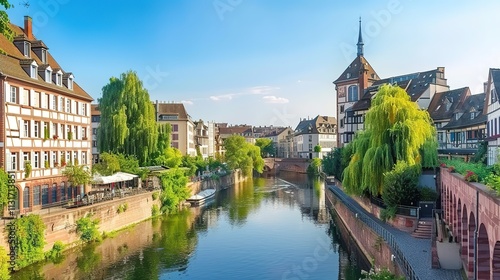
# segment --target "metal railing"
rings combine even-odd
[[[419,207],[412,206],[398,205],[396,209],[396,214],[399,215],[414,217],[418,217]],[[370,202],[375,205],[381,208],[386,209],[387,207],[383,201],[383,200],[380,199],[375,197],[370,196]]]
[[[398,243],[392,233],[387,230],[372,218],[368,216],[365,212],[360,210],[360,208],[351,203],[349,200],[345,199],[343,195],[340,190],[333,186],[328,186],[328,190],[329,188],[343,204],[356,213],[356,217],[363,222],[369,227],[376,233],[383,238],[385,242],[389,245],[393,253],[394,258],[407,277],[407,279],[414,280],[420,280],[412,266],[408,261],[403,253],[399,247]]]

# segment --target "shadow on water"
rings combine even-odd
[[[357,248],[346,230],[336,224],[336,216],[332,218],[325,205],[325,192],[323,180],[317,178],[309,180],[305,174],[292,173],[275,178],[256,178],[217,193],[214,201],[202,207],[188,208],[171,215],[142,222],[133,227],[120,232],[115,237],[106,239],[99,243],[79,247],[66,251],[60,263],[39,263],[26,268],[12,275],[12,279],[155,279],[167,277],[171,279],[190,278],[188,266],[192,268],[193,256],[197,255],[196,249],[212,229],[226,219],[231,227],[243,230],[252,216],[263,215],[265,205],[281,205],[283,211],[300,207],[301,218],[321,227],[331,239],[331,246],[339,258],[338,279],[360,279],[360,268],[367,269],[369,265]],[[264,235],[265,231],[255,233]]]

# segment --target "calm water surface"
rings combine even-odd
[[[360,279],[360,258],[349,240],[340,238],[338,227],[331,223],[331,218],[325,206],[323,183],[317,180],[310,181],[300,175],[281,179],[267,179],[259,178],[220,192],[210,204],[200,208],[190,208],[165,218],[146,221],[101,242],[67,252],[59,264],[37,264],[13,275],[13,279],[295,279]]]

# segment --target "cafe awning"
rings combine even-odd
[[[133,180],[135,178],[139,177],[138,175],[122,172],[118,172],[114,174],[109,176],[103,176],[99,174],[95,174],[93,177],[92,182],[94,184],[108,184],[127,181]]]

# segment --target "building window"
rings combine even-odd
[[[23,136],[25,137],[29,137],[29,133],[30,123],[28,120],[24,120],[24,132]]]
[[[312,135],[308,135],[308,138],[309,142],[312,142]]]
[[[97,142],[98,141],[94,140],[92,142],[92,147],[96,148],[97,146]]]
[[[10,166],[11,170],[17,170],[17,153],[11,153],[10,158]]]
[[[66,100],[66,111],[67,113],[71,113],[71,101],[68,97]]]
[[[86,105],[88,104],[82,103],[81,104],[81,115],[86,116]]]
[[[52,195],[51,198],[51,202],[56,202],[57,200],[57,184],[55,183],[53,183],[51,190]]]
[[[35,138],[39,138],[40,136],[40,123],[39,121],[35,121],[34,124],[34,136]]]
[[[97,128],[92,128],[92,133],[93,135],[97,135]]]
[[[57,159],[57,152],[52,152],[52,165],[50,166],[55,167],[56,167]]]
[[[66,191],[65,184],[66,183],[62,182],[60,184],[60,189],[61,195],[60,199],[61,201],[66,200]]]
[[[45,151],[44,154],[44,165],[45,167],[45,163],[49,163],[49,152]]]
[[[98,122],[96,123],[100,122],[100,116],[92,116],[92,122]]]
[[[41,187],[39,186],[35,186],[33,190],[33,205],[35,206],[40,204],[40,189]]]
[[[29,58],[31,57],[30,53],[31,55],[31,43],[26,41],[24,43],[24,56]]]
[[[493,103],[497,101],[496,91],[493,87],[493,90],[492,88],[490,92],[491,98],[491,103]]]
[[[344,107],[345,109],[344,105],[340,105],[340,113],[344,113]]]
[[[23,193],[23,208],[25,208],[25,209],[30,207],[30,187],[25,187]]]
[[[46,64],[47,62],[47,50],[43,49],[41,51],[41,56],[42,64]]]
[[[23,164],[24,164],[30,160],[30,153],[28,152],[24,152],[23,155]]]
[[[350,85],[348,89],[348,102],[353,102],[358,100],[358,86],[356,85]]]
[[[56,72],[55,79],[56,85],[61,86],[62,86],[62,73],[58,72],[57,74]]]
[[[341,119],[340,122],[340,127],[343,128],[344,126],[344,119]]]
[[[34,168],[40,168],[39,162],[40,158],[40,154],[39,152],[35,152],[34,155]]]
[[[178,130],[178,125],[177,124],[173,124],[172,126],[172,130],[173,132],[177,132]]]
[[[45,205],[49,203],[49,198],[48,185],[43,185],[42,188],[42,205]]]
[[[86,138],[87,136],[86,130],[87,131],[85,127],[82,127],[81,130],[81,135],[82,139]]]
[[[172,134],[172,140],[175,141],[179,140],[179,135],[177,134]]]
[[[68,79],[68,86],[67,84],[68,88],[68,89],[73,90],[73,79],[74,78],[70,77]]]
[[[37,79],[38,73],[38,68],[36,64],[32,64],[30,68],[31,71],[30,76],[32,78]]]
[[[87,163],[87,158],[86,154],[87,154],[86,152],[82,152],[81,164],[84,165],[88,164]]]
[[[18,88],[13,86],[12,86],[10,88],[10,102],[13,103],[17,103],[17,98]]]
[[[50,69],[46,69],[45,72],[45,82],[50,83],[52,83],[52,78],[51,80],[52,75],[52,71]]]

